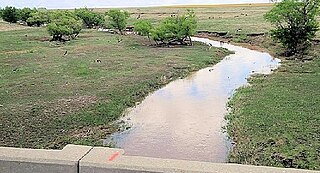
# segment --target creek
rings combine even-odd
[[[130,129],[121,133],[114,134],[112,138],[116,146],[125,150],[126,155],[137,156],[144,156],[160,158],[215,162],[226,162],[227,157],[232,145],[223,129],[226,123],[224,118],[228,111],[227,102],[237,89],[248,84],[247,79],[254,73],[269,74],[280,65],[280,60],[272,58],[268,53],[264,53],[233,45],[210,40],[209,39],[193,37],[193,41],[201,42],[216,47],[222,47],[234,52],[212,67],[206,68],[194,73],[186,78],[173,81],[164,87],[147,96],[143,102],[130,110],[124,118],[130,125]]]

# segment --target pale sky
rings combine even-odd
[[[0,7],[11,6],[20,7],[18,8],[26,7],[30,7],[61,8],[73,8],[86,7],[90,8],[97,7],[133,7],[154,6],[169,5],[192,4],[227,4],[238,3],[236,4],[243,3],[265,3],[269,0],[200,0],[202,1],[196,0],[0,0]]]

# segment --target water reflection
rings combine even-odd
[[[221,44],[217,42],[201,38],[194,38],[192,40],[210,44],[216,47],[223,47],[236,52],[227,57],[215,66],[198,71],[190,77],[172,82],[163,88],[150,95],[139,105],[130,111],[127,117],[132,125],[131,129],[123,133],[114,135],[113,139],[118,147],[125,149],[127,155],[148,156],[152,157],[217,162],[225,162],[230,146],[230,144],[222,130],[222,126],[225,126],[224,116],[227,111],[226,104],[229,98],[237,88],[246,84],[248,78],[252,72],[269,73],[278,66],[278,60],[274,59],[268,54],[255,51],[227,44]]]

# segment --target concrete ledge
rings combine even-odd
[[[92,149],[92,147],[72,145],[68,145],[62,150],[53,150],[31,149],[24,149],[14,148],[0,147],[0,172],[3,173],[64,173],[78,173],[78,161],[86,154]]]
[[[314,171],[291,169],[278,168],[266,167],[262,167],[245,165],[231,164],[223,164],[203,162],[190,161],[163,159],[152,158],[133,156],[125,156],[123,150],[112,149],[106,148],[93,148],[80,162],[80,173],[115,173],[131,173],[146,172],[150,173],[157,172],[173,172],[178,173],[182,172],[203,173],[266,173],[315,173],[318,171]]]
[[[178,160],[164,159],[133,156],[126,156],[124,150],[99,147],[93,147],[73,145],[68,145],[62,150],[50,150],[28,149],[24,149],[0,147],[0,173],[136,173],[140,172],[149,173],[159,172],[190,173],[320,173],[320,171],[315,171],[266,167],[231,164],[225,164],[202,162]]]

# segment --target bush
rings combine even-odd
[[[123,30],[125,29],[127,24],[127,20],[130,16],[130,14],[126,11],[115,9],[109,10],[111,11],[106,12],[106,14],[108,17],[108,19],[107,24],[108,24],[113,28],[118,29],[121,35],[123,34]]]
[[[3,10],[4,9],[0,8],[0,18],[2,18]]]
[[[296,53],[302,53],[310,47],[310,42],[316,35],[317,30],[319,30],[319,24],[316,18],[319,12],[320,0],[283,0],[275,5],[275,7],[266,14],[265,18],[275,26],[275,29],[271,30],[271,36],[276,40],[280,41],[287,50],[287,54],[288,56],[292,55]]]
[[[197,26],[196,16],[195,15],[193,11],[189,10],[188,11],[187,13],[180,16],[173,16],[165,18],[158,27],[152,30],[151,35],[152,33],[152,37],[156,42],[161,42],[161,44],[171,44],[176,43],[183,44],[187,44],[187,40],[189,41],[190,45],[192,45],[191,36],[195,33]]]
[[[2,10],[2,19],[7,22],[12,23],[16,23],[19,19],[19,10],[14,7],[8,6],[6,7]]]
[[[52,37],[52,41],[65,41],[76,38],[80,32],[82,28],[82,20],[77,17],[76,17],[74,13],[66,11],[57,11],[52,14],[51,22],[48,26],[47,28],[49,33]]]
[[[152,24],[151,23],[151,22],[144,20],[140,20],[134,24],[134,30],[140,35],[144,36],[148,36],[150,42],[150,34],[153,28]]]
[[[29,18],[33,15],[31,14],[37,12],[37,9],[33,8],[35,9],[26,8],[22,8],[24,9],[18,10],[20,11],[19,18],[21,21],[26,22],[27,22],[28,18]]]
[[[45,10],[46,11],[36,11],[30,14],[32,15],[26,20],[28,26],[33,26],[35,25],[39,27],[44,24],[48,24],[50,21],[50,14],[49,12]]]
[[[104,16],[102,14],[94,12],[93,11],[86,8],[81,8],[83,9],[76,9],[75,12],[76,16],[82,19],[83,20],[83,24],[88,28],[92,28],[96,26],[100,26],[104,24]]]

